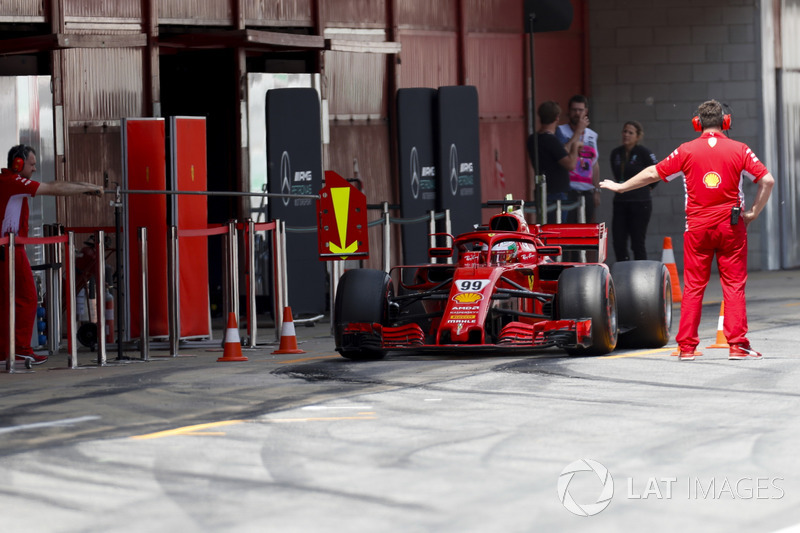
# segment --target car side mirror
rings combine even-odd
[[[562,255],[562,247],[558,246],[546,246],[544,247],[538,247],[537,250],[538,254],[542,256],[558,256]]]
[[[428,253],[429,257],[434,258],[448,258],[453,256],[453,249],[449,247],[434,247],[429,249]]]

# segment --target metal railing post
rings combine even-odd
[[[106,345],[105,295],[106,293],[105,278],[105,231],[99,230],[96,235],[96,249],[98,257],[95,276],[96,276],[96,293],[97,337],[97,362],[99,366],[104,366],[107,364]]]
[[[280,334],[282,323],[283,304],[282,267],[281,251],[282,249],[282,238],[281,231],[282,223],[280,219],[276,219],[272,237],[273,237],[273,258],[273,310],[276,341],[280,339]]]
[[[578,223],[586,223],[586,200],[585,196],[581,194],[579,197],[579,204]]]
[[[147,227],[139,227],[138,233],[140,260],[140,269],[141,273],[140,282],[140,347],[141,359],[145,361],[149,361],[149,307],[148,284],[148,272],[147,231]]]
[[[540,204],[539,208],[541,213],[541,224],[546,224],[548,216],[547,205],[547,185],[545,177],[542,175],[536,177],[536,182],[540,189]],[[558,221],[562,220],[559,217]]]
[[[60,273],[62,269],[63,257],[61,244],[45,247],[45,262],[51,265],[45,277],[46,304],[47,338],[47,347],[50,357],[58,352],[61,335],[61,298],[62,290]],[[48,224],[43,227],[45,237],[60,235],[59,226],[55,224]]]
[[[169,342],[169,355],[172,357],[177,357],[179,349],[180,329],[179,304],[178,247],[177,226],[171,225],[168,229],[167,252],[168,286],[168,320]]]
[[[223,236],[222,234],[220,255],[218,256],[222,258],[222,265],[221,272],[222,278],[221,282],[222,296],[222,312],[224,321],[227,325],[227,314],[230,307],[229,287],[230,285],[229,278],[230,278],[228,253],[229,247],[228,243],[230,236],[227,231]],[[223,332],[223,339],[224,337],[224,330]]]
[[[586,198],[583,194],[579,194],[579,204],[578,223],[586,223]],[[579,255],[581,262],[586,262],[586,256],[587,258],[586,250],[581,250]]]
[[[562,206],[561,201],[560,199],[556,201],[556,223],[558,224],[562,223],[563,220],[562,215]]]
[[[445,209],[445,231],[448,235],[452,235],[452,229],[450,213],[450,209]],[[453,259],[452,255],[446,259],[446,264],[453,264]]]
[[[335,306],[336,296],[338,289],[338,284],[340,279],[343,274],[344,266],[344,260],[335,260],[329,262],[331,267],[330,272],[330,314],[331,334],[335,334],[335,321],[336,317],[335,312]]]
[[[73,232],[68,232],[68,238],[66,254],[67,288],[67,334],[68,356],[68,366],[73,369],[78,368],[77,351],[76,310],[77,305],[76,292],[76,285],[74,234]]]
[[[391,259],[391,232],[388,202],[382,202],[383,216],[383,270],[388,273],[392,265],[390,265]]]
[[[15,342],[15,276],[15,234],[9,231],[8,236],[9,240],[6,251],[7,261],[6,259],[8,285],[7,290],[8,299],[6,303],[8,311],[8,352],[6,360],[6,372],[13,373],[14,369],[16,351]]]
[[[229,285],[228,289],[229,293],[229,307],[228,312],[233,312],[235,317],[237,326],[240,324],[239,308],[238,259],[238,231],[236,227],[236,220],[231,220],[228,224],[228,242],[227,259],[229,266],[229,276],[228,281]]]
[[[436,231],[436,214],[434,210],[429,210],[428,233],[428,249],[435,247],[435,238],[433,235]]]
[[[282,317],[283,308],[289,306],[288,270],[287,236],[286,221],[281,221],[281,253],[280,257],[282,265],[281,269],[282,275],[281,283],[282,283],[283,304],[281,307],[281,315]]]
[[[257,345],[257,320],[255,270],[256,266],[255,259],[255,225],[254,220],[247,218],[246,235],[247,285],[247,296],[248,306],[247,310],[248,332],[248,346],[255,349]]]

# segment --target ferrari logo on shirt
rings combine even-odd
[[[718,188],[721,183],[721,178],[719,174],[715,172],[708,172],[703,176],[703,181],[707,188]]]

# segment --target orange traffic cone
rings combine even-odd
[[[240,338],[235,313],[231,312],[229,314],[226,332],[224,342],[224,349],[223,356],[217,359],[218,362],[233,361],[248,361],[248,358],[242,355]]]
[[[724,334],[724,302],[721,302],[720,313],[718,321],[718,328],[716,338],[716,342],[713,344],[706,347],[708,348],[730,348],[726,338]]]
[[[296,335],[291,312],[291,308],[287,306],[284,308],[282,329],[281,327],[280,344],[279,348],[271,353],[276,354],[299,354],[306,353],[305,351],[298,348],[297,344]]]
[[[682,293],[679,276],[677,270],[674,253],[672,245],[671,237],[665,237],[663,242],[662,261],[667,268],[670,275],[670,279],[672,288],[672,294],[673,302],[682,302]]]

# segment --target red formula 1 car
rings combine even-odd
[[[660,347],[668,343],[672,318],[672,293],[668,269],[658,261],[628,261],[615,263],[610,270],[605,264],[607,232],[604,224],[556,224],[528,226],[520,210],[508,212],[509,205],[520,206],[520,201],[489,202],[503,207],[503,212],[492,217],[489,224],[454,238],[448,235],[448,246],[428,250],[432,259],[455,257],[453,263],[395,267],[389,273],[368,269],[348,270],[339,281],[334,308],[334,328],[336,348],[342,356],[352,359],[377,359],[389,352],[439,353],[524,352],[556,346],[572,355],[600,355],[610,353],[618,344],[633,348]],[[577,258],[583,253],[596,256],[598,263],[559,260],[563,257]]]

